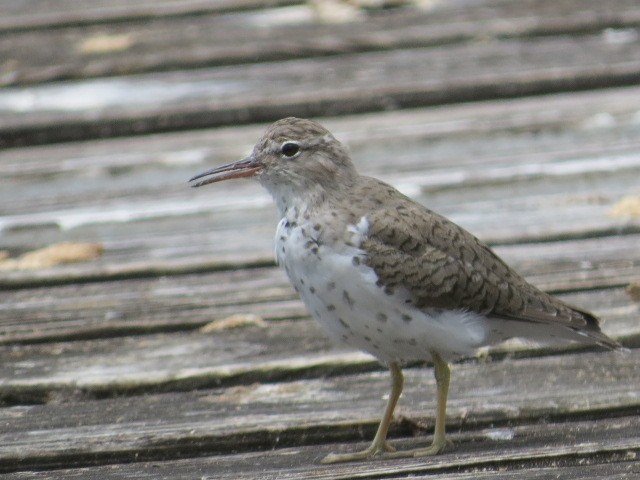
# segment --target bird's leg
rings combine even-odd
[[[343,454],[328,454],[322,461],[322,463],[334,463],[359,460],[367,459],[387,452],[393,452],[395,449],[389,445],[386,439],[388,431],[392,418],[394,410],[403,388],[403,375],[400,367],[397,362],[391,362],[389,365],[391,376],[391,390],[387,404],[376,434],[372,443],[367,449],[359,452]]]
[[[399,458],[429,456],[437,454],[443,450],[447,442],[445,436],[446,414],[446,406],[450,377],[450,370],[448,364],[436,353],[432,354],[434,365],[434,372],[437,388],[437,405],[435,429],[432,444],[428,447],[390,453],[385,456],[387,458]]]

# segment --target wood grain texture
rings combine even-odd
[[[15,87],[0,91],[0,144],[3,148],[24,145],[213,127],[259,121],[269,121],[288,116],[309,117],[339,115],[471,101],[636,84],[640,76],[640,51],[636,37],[614,44],[599,34],[576,37],[538,37],[523,39],[500,39],[430,48],[422,48],[346,54],[337,56],[181,71],[25,87]]]
[[[640,164],[635,153],[639,147],[634,98],[640,99],[640,90],[634,88],[437,108],[328,119],[328,124],[352,150],[359,170],[386,180],[425,205],[449,217],[490,244],[541,241],[557,238],[577,238],[640,231],[637,218],[610,216],[609,211],[622,196],[636,193]],[[11,183],[9,189],[0,189],[2,247],[16,254],[62,241],[100,241],[105,249],[101,261],[43,271],[8,272],[1,281],[13,284],[71,279],[152,275],[165,272],[198,271],[272,262],[272,236],[277,219],[271,201],[256,183],[241,181],[203,191],[188,189],[186,179],[202,169],[241,157],[262,132],[261,126],[138,139],[118,140],[42,148],[36,147],[0,152],[0,172]]]
[[[89,5],[75,2],[57,2],[55,11],[7,12],[8,5],[0,6],[0,30],[5,32],[0,47],[0,57],[7,58],[0,81],[1,86],[31,84],[51,81],[121,75],[290,59],[470,42],[492,38],[532,37],[571,33],[576,34],[599,33],[613,25],[619,30],[634,28],[640,24],[640,10],[633,0],[612,0],[606,3],[583,0],[579,10],[568,8],[565,3],[546,0],[531,0],[516,2],[495,0],[479,2],[435,2],[431,7],[398,9],[344,23],[324,23],[308,2],[277,10],[265,8],[264,2],[253,2],[261,10],[250,10],[250,2],[236,2],[236,11],[224,12],[231,2],[156,2],[153,9],[136,1],[124,4],[93,2]],[[50,22],[37,29],[36,21]],[[271,1],[271,5],[297,2]],[[30,26],[20,23],[29,16]]]
[[[100,328],[81,317],[77,319],[75,327],[65,322],[39,322],[15,327],[14,341],[0,348],[4,360],[0,370],[4,379],[0,389],[0,396],[7,404],[41,403],[60,396],[64,397],[77,389],[90,397],[142,393],[152,391],[182,390],[198,387],[272,381],[287,378],[319,377],[329,373],[360,371],[379,367],[371,357],[350,351],[332,349],[329,341],[300,305],[298,311],[304,320],[280,320],[267,326],[225,330],[207,334],[194,331],[195,327],[210,319],[215,306],[202,311],[180,308],[180,303],[175,302],[176,315],[171,324],[150,305],[144,313],[133,313],[129,318],[113,319]],[[640,343],[637,320],[638,306],[630,303],[624,291],[620,289],[577,294],[560,297],[595,312],[605,319],[603,329],[632,348]],[[524,349],[520,344],[521,356],[534,355],[545,352],[531,345]],[[504,357],[504,348],[498,347],[483,353]],[[561,352],[561,350],[546,350],[547,354]],[[241,312],[247,307],[238,307],[234,312]],[[21,340],[25,344],[18,347],[14,344]],[[505,350],[513,352],[513,345]]]
[[[277,447],[313,445],[322,440],[324,447],[316,447],[312,458],[298,458],[295,464],[312,466],[333,441],[364,441],[375,427],[388,381],[386,372],[286,383],[244,385],[221,390],[209,390],[139,396],[96,401],[74,402],[74,414],[70,417],[62,413],[68,408],[66,403],[5,409],[1,437],[0,466],[5,472],[18,461],[25,467],[50,467],[61,461],[65,466],[124,461],[134,455],[140,460],[197,453],[225,453]],[[637,354],[595,354],[552,357],[492,363],[458,365],[454,369],[447,423],[459,445],[451,454],[459,460],[460,451],[470,447],[476,454],[495,445],[486,429],[497,428],[494,437],[512,437],[524,445],[535,446],[536,428],[526,427],[545,418],[552,422],[563,419],[573,421],[587,420],[586,433],[593,432],[589,419],[618,412],[617,416],[636,414],[639,408],[637,391],[629,390],[628,381],[637,384],[638,369]],[[408,418],[393,426],[392,437],[404,436],[431,426],[435,391],[434,380],[421,369],[408,369],[407,386],[399,416]],[[547,447],[547,453],[585,454],[601,450],[633,450],[639,447],[637,434],[629,434],[637,428],[637,419],[623,417],[618,421],[612,418],[602,422],[610,433],[620,428],[617,442],[611,435],[604,443],[587,443],[578,434],[568,445],[549,447],[545,438],[539,446]],[[364,462],[351,467],[371,472],[387,462]],[[420,461],[425,467],[447,461],[447,457],[438,457],[432,461]],[[408,442],[414,445],[425,440],[416,437]],[[548,425],[538,428],[538,435],[549,429]],[[541,369],[551,374],[544,376],[537,374]],[[533,456],[544,457],[543,450]]]
[[[28,343],[50,339],[97,338],[129,334],[196,329],[213,320],[224,318],[235,313],[254,314],[270,321],[306,318],[307,312],[280,270],[272,267],[267,269],[183,275],[177,272],[164,272],[165,277],[132,279],[104,278],[99,281],[56,286],[46,284],[36,287],[3,292],[4,309],[3,314],[5,319],[0,328],[0,343],[24,342]],[[634,311],[634,303],[623,291],[624,287],[638,277],[637,259],[603,260],[586,265],[581,260],[554,263],[536,261],[531,277],[528,269],[519,269],[525,276],[544,289],[557,293],[584,290],[601,291],[600,297],[608,296],[622,309],[626,308],[630,316]],[[612,315],[599,301],[592,302],[588,297],[573,301],[574,295],[565,295],[568,302],[596,309],[606,319]],[[517,266],[530,251],[533,257],[534,251],[522,248],[520,260],[511,254],[506,258]],[[624,249],[630,244],[615,242]],[[632,328],[626,334],[635,334]]]
[[[66,241],[101,243],[105,253],[93,261],[34,270],[0,271],[0,471],[10,479],[106,478],[326,479],[377,478],[636,480],[640,475],[638,360],[640,306],[623,288],[640,278],[640,220],[631,214],[616,216],[614,206],[623,198],[637,197],[640,172],[638,8],[636,0],[521,0],[446,0],[425,11],[414,8],[362,13],[359,21],[342,24],[323,23],[306,2],[229,0],[215,2],[32,0],[0,3],[0,259]],[[359,171],[383,179],[487,241],[529,281],[603,317],[603,330],[632,349],[628,355],[510,343],[453,366],[450,410],[447,420],[454,447],[432,459],[321,466],[317,460],[331,451],[351,451],[371,440],[388,388],[387,373],[366,354],[332,348],[273,263],[272,239],[276,218],[271,200],[252,182],[239,182],[200,192],[188,188],[186,180],[199,171],[243,157],[272,119],[293,114],[315,116],[351,149]],[[435,386],[429,369],[411,365],[391,440],[401,447],[425,446],[432,431]],[[222,328],[201,328],[240,313]]]
[[[217,456],[161,462],[122,463],[105,467],[66,469],[44,472],[24,472],[4,475],[9,479],[92,479],[94,474],[105,479],[125,479],[149,476],[161,480],[168,480],[185,476],[198,476],[202,478],[214,478],[212,472],[220,472],[220,466],[227,467],[225,473],[216,473],[215,478],[224,479],[303,479],[344,480],[360,476],[381,476],[392,479],[406,478],[407,472],[414,478],[420,480],[432,479],[435,475],[442,480],[549,480],[559,478],[571,480],[635,480],[640,470],[634,460],[636,451],[623,449],[617,450],[613,445],[607,458],[620,460],[607,464],[590,465],[586,457],[576,452],[559,451],[556,455],[548,453],[533,466],[516,454],[510,455],[506,452],[494,463],[480,456],[475,464],[471,457],[467,457],[468,473],[458,472],[452,462],[438,462],[431,468],[425,465],[411,466],[405,469],[392,465],[378,466],[367,473],[354,466],[332,468],[299,468],[289,474],[291,457],[314,457],[317,452],[315,448],[289,449],[274,452],[239,455],[233,459],[242,458],[245,466],[241,469],[228,466],[228,458]],[[260,465],[266,456],[278,457],[258,474],[245,465]]]
[[[183,16],[195,17],[204,13],[219,13],[239,11],[246,9],[258,9],[282,6],[300,3],[293,0],[220,0],[213,2],[198,0],[189,0],[178,2],[170,0],[157,0],[152,5],[144,1],[102,0],[87,2],[72,0],[56,1],[54,9],[48,0],[30,0],[26,2],[7,2],[0,5],[0,31],[14,31],[64,28],[89,25],[107,25],[120,22],[145,21],[166,17],[179,18]]]

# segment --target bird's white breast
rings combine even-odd
[[[348,225],[338,237],[346,242],[328,242],[322,224],[309,220],[300,222],[301,217],[288,215],[278,223],[275,240],[277,262],[285,268],[290,281],[310,311],[323,328],[332,338],[371,353],[384,362],[429,359],[433,350],[446,358],[469,354],[484,343],[485,335],[485,318],[472,312],[450,311],[425,311],[412,306],[406,292],[398,291],[388,295],[377,283],[379,279],[374,271],[365,264],[366,254],[360,245],[368,230],[368,220],[363,216],[357,224]]]

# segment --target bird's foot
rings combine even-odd
[[[398,451],[386,442],[380,445],[373,444],[365,450],[353,453],[339,454],[330,454],[323,458],[321,463],[328,464],[364,460],[376,458],[383,459],[410,458],[432,456],[441,453],[446,447],[451,445],[450,441],[443,438],[441,439],[435,439],[429,447]]]
[[[322,459],[321,463],[328,464],[364,460],[375,458],[384,458],[388,455],[395,452],[395,448],[390,445],[385,441],[378,444],[375,442],[366,449],[358,452],[342,454],[337,454],[331,453]]]
[[[438,439],[434,439],[433,443],[428,447],[394,452],[390,452],[385,455],[385,458],[412,458],[428,456],[432,456],[441,453],[451,442],[442,437]]]

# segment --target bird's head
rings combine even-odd
[[[280,206],[319,192],[350,187],[357,175],[346,148],[332,136],[330,132],[315,121],[290,117],[273,123],[258,142],[249,156],[241,160],[211,169],[193,177],[190,181],[200,180],[191,186],[196,187],[233,178],[256,177],[269,191]]]

